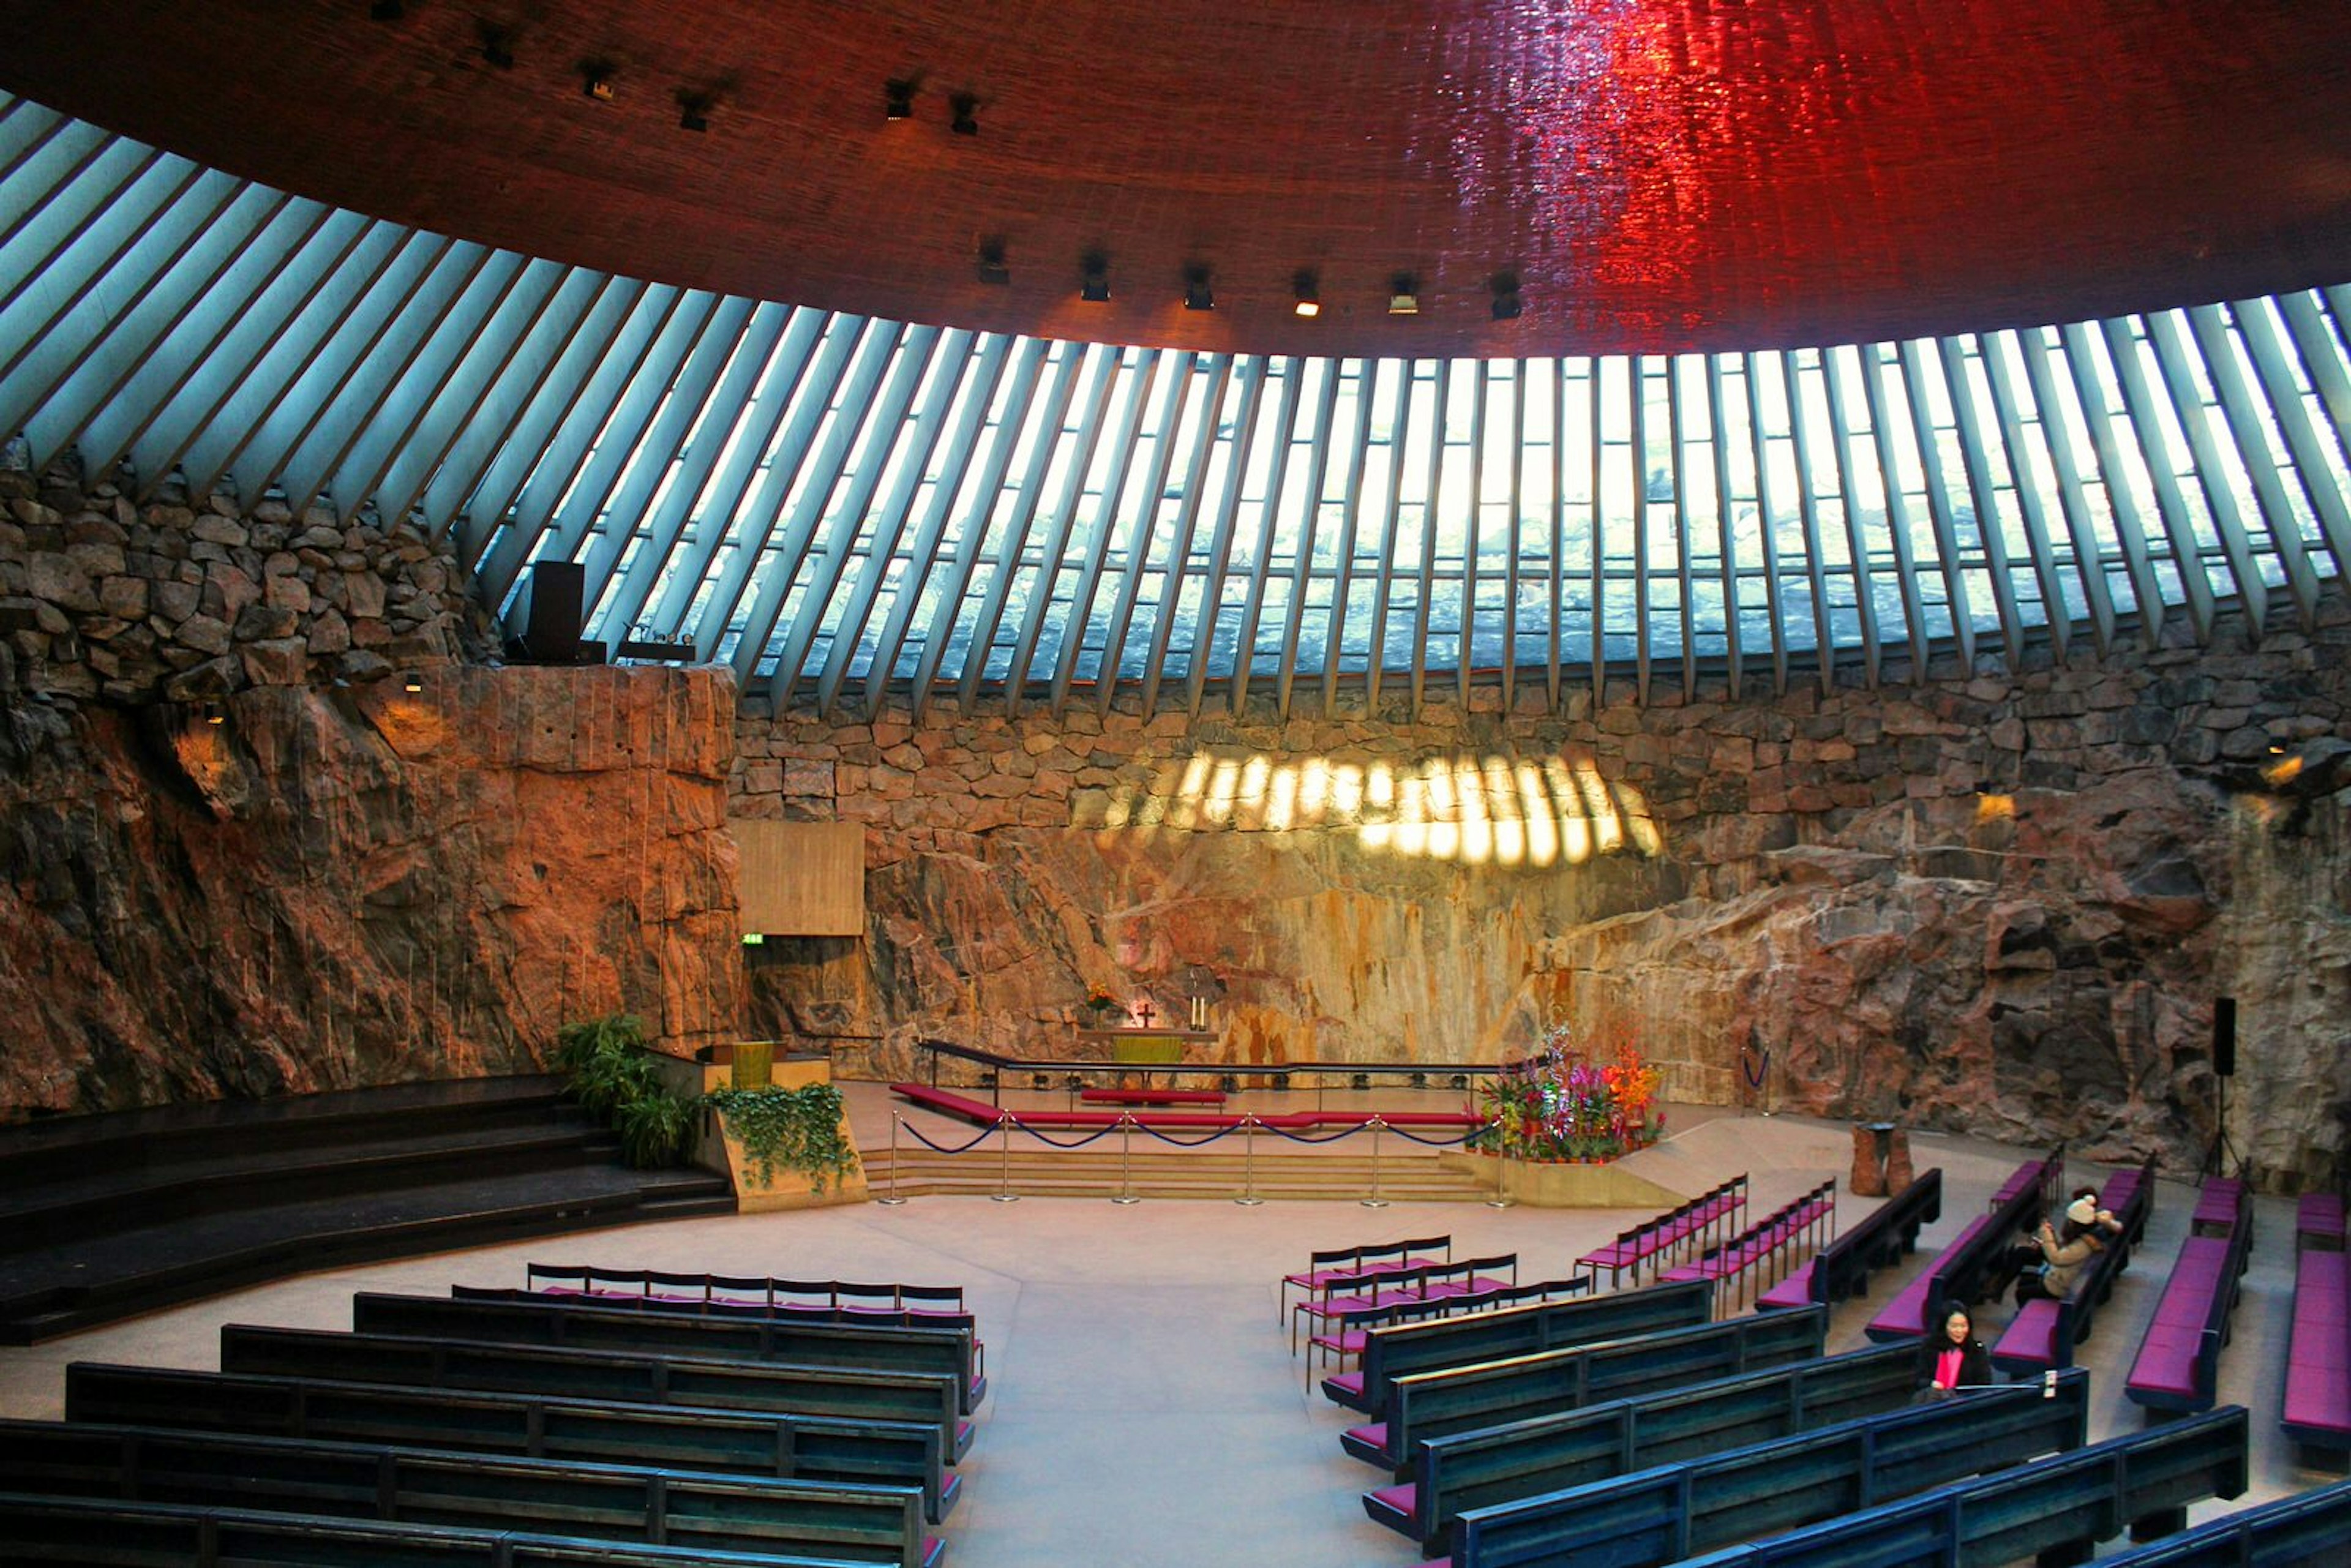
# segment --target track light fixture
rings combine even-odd
[[[1006,256],[1006,243],[1001,237],[990,237],[981,241],[977,250],[977,275],[982,283],[997,286],[1008,285],[1010,278]]]
[[[918,85],[914,78],[891,78],[884,83],[884,111],[886,120],[899,120],[911,118],[914,112],[913,102]]]
[[[412,671],[403,676],[403,690],[410,695],[417,695],[422,693],[423,685],[421,675]]]
[[[608,103],[613,101],[615,95],[613,81],[614,68],[608,61],[589,59],[579,67],[584,96],[597,101]]]
[[[1518,319],[1521,313],[1522,307],[1518,275],[1513,271],[1505,270],[1493,276],[1489,285],[1492,293],[1491,312],[1492,319],[1499,321]]]
[[[225,723],[226,713],[224,705],[217,702],[207,702],[203,706],[201,711],[205,723],[211,726],[219,726]]]
[[[1111,298],[1107,256],[1100,252],[1090,252],[1081,260],[1081,298],[1088,302],[1108,302]]]
[[[953,133],[967,136],[976,136],[980,129],[975,114],[978,100],[976,94],[966,91],[951,95],[949,100],[951,115],[950,129]]]
[[[1387,313],[1393,316],[1407,316],[1419,314],[1416,280],[1411,273],[1398,273],[1391,280]]]
[[[1301,318],[1314,318],[1320,315],[1319,283],[1316,274],[1310,270],[1301,269],[1293,277],[1294,313]]]
[[[1185,273],[1184,307],[1186,310],[1199,311],[1214,310],[1215,303],[1208,268],[1205,265],[1194,264],[1186,267]]]
[[[477,24],[481,58],[496,68],[509,70],[515,68],[516,60],[513,49],[517,36],[514,28],[481,19]]]

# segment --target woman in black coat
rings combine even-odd
[[[1920,1344],[1917,1364],[1918,1392],[1914,1402],[1926,1403],[1952,1397],[1956,1392],[1984,1387],[1993,1383],[1993,1372],[1987,1350],[1973,1333],[1971,1313],[1965,1304],[1953,1302],[1947,1304]]]

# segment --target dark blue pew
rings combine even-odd
[[[1462,1568],[1519,1568],[1536,1563],[1604,1563],[1609,1568],[1655,1568],[1727,1543],[1766,1535],[1858,1511],[1984,1470],[2078,1447],[2086,1434],[2087,1375],[2069,1371],[2049,1389],[2020,1385],[1858,1420],[1461,1515],[1455,1534],[1455,1562]]]
[[[536,1394],[566,1398],[738,1409],[925,1424],[939,1428],[946,1462],[954,1463],[969,1448],[973,1424],[958,1416],[954,1376],[580,1349],[410,1338],[226,1323],[221,1330],[220,1370],[229,1373]]]
[[[2351,1480],[2222,1515],[2170,1538],[2100,1559],[2115,1568],[2287,1568],[2291,1565],[2336,1564],[2351,1560]]]
[[[84,1423],[0,1421],[0,1474],[16,1491],[56,1497],[105,1498],[389,1521],[423,1519],[457,1526],[896,1565],[900,1568],[936,1568],[945,1547],[925,1534],[920,1488],[847,1485],[708,1474],[646,1467],[532,1460],[391,1447]]]
[[[2010,1260],[2018,1240],[2051,1209],[2053,1190],[2063,1178],[2062,1149],[2017,1168],[1997,1192],[1986,1212],[1974,1218],[1942,1250],[1932,1264],[1895,1294],[1865,1327],[1867,1336],[1879,1343],[1917,1337],[1925,1332],[1927,1314],[1938,1303],[1953,1300],[1972,1303],[2001,1291],[2014,1275]]]
[[[1410,1481],[1364,1494],[1368,1516],[1416,1539],[1431,1554],[1448,1551],[1453,1523],[1460,1513],[1905,1407],[1917,1386],[1915,1349],[1901,1343],[1619,1400],[1414,1443]]]
[[[656,1465],[722,1473],[922,1487],[931,1521],[941,1521],[960,1492],[961,1477],[946,1472],[935,1427],[672,1406],[649,1406],[76,1363],[67,1367],[67,1419],[367,1442],[545,1458]]]
[[[1343,1448],[1355,1457],[1393,1470],[1406,1465],[1418,1441],[1743,1372],[1789,1365],[1821,1355],[1827,1328],[1827,1308],[1809,1307],[1800,1311],[1633,1336],[1407,1376],[1395,1380],[1386,1421],[1351,1428],[1341,1437]]]
[[[1392,1382],[1399,1376],[1666,1329],[1703,1324],[1712,1319],[1713,1285],[1701,1280],[1593,1298],[1537,1303],[1440,1320],[1374,1329],[1367,1333],[1360,1370],[1322,1380],[1327,1397],[1377,1419],[1385,1416]]]
[[[1989,1568],[2046,1553],[2045,1562],[2082,1563],[2096,1542],[2130,1530],[2145,1535],[2177,1530],[2189,1502],[2241,1496],[2247,1483],[2249,1421],[2241,1406],[2225,1407],[1782,1535],[1693,1557],[1685,1568],[1898,1568],[1924,1563]]]
[[[972,1334],[967,1331],[933,1327],[867,1326],[845,1322],[812,1322],[795,1319],[733,1316],[685,1302],[659,1310],[546,1298],[511,1301],[360,1292],[352,1298],[355,1332],[496,1343],[542,1344],[836,1366],[956,1375],[967,1415],[985,1394],[985,1380],[977,1372]]]
[[[87,1499],[46,1498],[0,1493],[0,1544],[10,1548],[9,1562],[43,1564],[150,1565],[163,1563],[205,1568],[220,1564],[292,1563],[313,1568],[851,1568],[840,1559],[728,1552],[419,1523],[390,1523],[277,1514],[225,1508]]]
[[[1991,1353],[1995,1366],[2012,1376],[2031,1375],[2053,1367],[2071,1366],[2076,1344],[2089,1337],[2096,1312],[2111,1293],[2115,1281],[2125,1270],[2152,1214],[2155,1186],[2152,1158],[2141,1170],[2122,1169],[2110,1177],[2100,1197],[2100,1207],[2111,1211],[2123,1227],[2120,1233],[2108,1239],[2103,1250],[2085,1263],[2064,1301],[2039,1299],[2024,1303],[1992,1345]]]

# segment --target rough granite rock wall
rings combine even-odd
[[[2314,631],[2273,630],[2257,650],[2225,628],[2215,648],[2129,646],[1968,677],[1724,697],[1573,694],[1557,715],[1534,693],[1479,692],[1470,711],[1396,704],[1282,720],[1255,701],[1243,717],[936,711],[862,723],[750,713],[740,725],[735,811],[866,823],[868,938],[768,944],[752,971],[755,1029],[830,1040],[852,1070],[907,1072],[923,1035],[1034,1054],[1068,1052],[1088,985],[1149,998],[1163,1018],[1209,993],[1226,1060],[1495,1061],[1557,1013],[1597,1040],[1630,1035],[1667,1066],[1668,1093],[1723,1103],[1741,1094],[1740,1047],[1768,1051],[1773,1103],[1826,1115],[1879,1116],[2028,1142],[2063,1137],[2103,1157],[2159,1153],[2173,1170],[2196,1166],[2215,1134],[2212,998],[2239,998],[2243,1064],[2230,1103],[2231,1142],[2276,1186],[2323,1180],[2337,1168],[2351,1097],[2351,864],[2343,816],[2351,771],[2351,616],[2331,593]]]
[[[247,517],[167,502],[137,509],[105,485],[86,495],[57,475],[0,476],[0,1117],[532,1069],[562,1019],[626,1009],[681,1048],[737,1035],[742,999],[733,843],[724,826],[736,693],[719,670],[495,669],[450,662],[482,644],[486,624],[455,565],[413,531],[284,517],[266,500]],[[242,611],[214,601],[251,591]]]

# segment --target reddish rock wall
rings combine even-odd
[[[486,647],[486,619],[468,597],[463,572],[413,529],[293,517],[266,497],[248,517],[220,503],[133,507],[108,484],[83,495],[68,472],[0,479],[0,1117],[532,1069],[563,1019],[626,1009],[673,1045],[692,1047],[739,1032],[741,987],[733,843],[722,827],[732,746],[733,682],[714,671],[494,669],[452,662]]]
[[[1554,1007],[1594,1037],[1633,1036],[1667,1066],[1668,1093],[1723,1103],[1740,1094],[1740,1047],[1769,1051],[1774,1102],[1822,1114],[1883,1116],[2029,1142],[2064,1137],[2103,1156],[2160,1152],[2174,1170],[2198,1165],[2215,1133],[2211,999],[2237,996],[2246,1048],[2231,1109],[2232,1141],[2277,1186],[2317,1180],[2336,1168],[2351,1093],[2351,859],[2343,825],[2351,706],[2351,616],[2331,597],[2315,632],[2274,632],[2259,650],[2132,647],[2009,674],[1653,705],[1574,695],[1562,715],[1482,692],[1480,710],[1358,711],[1281,720],[1255,707],[1241,719],[936,713],[854,725],[793,714],[743,721],[734,810],[867,822],[869,939],[769,946],[752,978],[759,1029],[831,1040],[852,1071],[905,1072],[922,1035],[1030,1053],[1065,1052],[1086,986],[1102,983],[1175,1016],[1193,988],[1212,993],[1227,1060],[1493,1060],[1522,1044]],[[2300,762],[2300,779],[2268,782],[2262,770]]]

